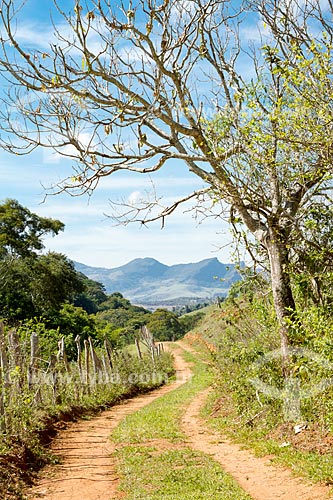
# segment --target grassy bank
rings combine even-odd
[[[298,381],[301,395],[297,412],[293,414],[286,406],[284,398],[285,382],[282,375],[278,357],[279,339],[277,327],[269,297],[248,301],[243,298],[226,301],[222,308],[211,307],[201,324],[187,336],[187,340],[194,346],[206,351],[215,367],[214,390],[207,404],[204,415],[215,429],[250,448],[258,455],[269,455],[273,461],[288,467],[297,474],[316,482],[333,484],[333,450],[332,417],[333,397],[332,386],[329,382],[332,376],[332,352],[328,350],[331,342],[330,319],[320,322],[318,316],[314,314],[311,321],[310,311],[304,311],[301,318],[305,326],[304,331],[308,336],[299,341],[293,361],[293,378]],[[327,387],[320,386],[322,379],[327,383]],[[258,386],[257,380],[261,380],[262,386]],[[314,388],[313,393],[307,388]]]

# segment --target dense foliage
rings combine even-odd
[[[333,339],[332,335],[333,319],[330,310],[331,297],[322,305],[317,304],[317,298],[310,295],[303,297],[305,278],[300,283],[299,276],[294,275],[293,286],[297,302],[297,314],[299,326],[293,333],[293,347],[290,351],[290,374],[286,381],[281,366],[281,353],[276,333],[278,329],[269,282],[265,280],[265,275],[248,275],[246,279],[234,285],[228,297],[220,308],[212,306],[209,312],[189,338],[206,344],[212,347],[211,352],[217,371],[217,382],[219,403],[229,425],[238,429],[240,424],[268,437],[271,431],[281,426],[281,432],[287,440],[294,434],[293,425],[304,424],[316,432],[320,427],[322,435],[333,430],[333,387],[332,383],[333,357]],[[331,274],[326,274],[325,289],[332,287]],[[317,443],[312,442],[311,446],[316,450]]]
[[[35,256],[37,251],[43,249],[42,237],[47,234],[57,235],[64,228],[64,224],[58,220],[40,217],[18,203],[18,201],[11,199],[6,199],[0,206],[0,257],[9,256],[17,256],[24,257]]]

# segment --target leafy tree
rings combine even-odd
[[[43,249],[42,237],[48,234],[57,235],[60,231],[64,229],[64,224],[58,220],[41,217],[31,212],[26,208],[22,206],[15,200],[11,199],[6,199],[0,206],[0,259],[9,255],[27,257],[35,255],[36,251]]]
[[[165,341],[174,340],[179,338],[183,336],[184,332],[184,328],[182,324],[176,315],[170,311],[163,309],[158,309],[150,315],[148,322],[147,321],[146,325],[153,335],[155,340],[161,341]]]
[[[109,322],[115,328],[120,328],[128,327],[132,330],[138,328],[145,323],[147,314],[148,316],[150,312],[142,307],[132,305],[128,299],[124,298],[122,294],[118,292],[116,292],[108,296],[107,300],[100,305],[97,315],[98,319]]]
[[[40,317],[45,317],[59,310],[65,302],[73,302],[75,296],[85,288],[80,275],[75,269],[71,261],[62,254],[51,252],[45,255],[21,258],[4,258],[0,267],[0,308],[2,316],[14,322],[27,318]]]
[[[5,257],[0,262],[0,315],[3,319],[7,319],[11,322],[16,322],[28,318],[34,317],[36,312],[31,293],[32,270],[35,260],[30,258],[22,259],[23,258]]]
[[[36,261],[33,270],[33,277],[30,288],[33,297],[33,301],[38,312],[42,315],[48,314],[53,310],[59,310],[63,303],[68,302],[72,303],[75,297],[84,290],[84,283],[80,274],[76,271],[72,262],[65,255],[54,252],[50,252],[39,257]]]
[[[198,311],[198,312],[190,314],[182,315],[184,316],[179,317],[179,323],[182,325],[183,333],[184,334],[189,331],[195,328],[205,315],[205,313],[203,312]]]
[[[83,291],[84,285],[82,277],[75,269],[72,263],[66,256],[51,251],[45,255],[39,255],[37,252],[43,249],[43,237],[48,234],[56,235],[59,231],[64,229],[64,224],[58,220],[41,217],[19,204],[16,200],[8,199],[0,205],[0,308],[2,317],[9,319],[12,323],[29,318],[45,316],[61,308],[62,304],[67,301],[72,302],[77,295]]]
[[[48,317],[46,324],[48,330],[55,330],[59,332],[58,336],[58,340],[63,337],[65,337],[66,351],[70,359],[75,356],[77,351],[75,341],[76,336],[79,335],[82,341],[86,339],[90,336],[95,340],[98,336],[98,328],[94,317],[82,309],[71,304],[64,304],[59,311]]]
[[[298,292],[306,303],[310,301],[318,306],[322,306],[327,307],[333,303],[333,295],[332,291],[333,279],[333,228],[332,224],[333,216],[333,211],[332,206],[324,203],[316,203],[311,205],[305,216],[299,229],[300,235],[298,240],[294,257],[291,263],[291,268],[294,277],[293,280],[296,286]]]
[[[99,309],[100,305],[108,299],[105,289],[104,285],[100,283],[90,279],[83,274],[79,272],[81,279],[82,283],[84,287],[83,291],[75,297],[74,304],[75,306],[80,307],[84,309],[90,314],[96,313]]]
[[[96,320],[98,323],[100,332],[99,335],[101,338],[105,336],[112,342],[114,346],[123,346],[133,342],[136,334],[140,327],[146,324],[147,320],[150,316],[150,312],[142,307],[132,305],[128,299],[124,298],[122,294],[118,292],[116,292],[108,296],[107,300],[100,304],[99,310],[96,314]]]
[[[223,212],[228,205],[230,221],[248,243],[248,231],[267,255],[276,314],[279,320],[282,352],[287,363],[290,326],[294,321],[296,307],[290,279],[290,255],[299,221],[313,199],[318,199],[332,179],[331,153],[333,144],[332,95],[332,5],[327,5],[322,11],[320,3],[312,0],[292,5],[288,0],[254,1],[246,4],[251,21],[260,14],[266,25],[265,46],[254,46],[251,59],[248,45],[239,38],[238,26],[244,19],[244,8],[240,3],[217,0],[182,2],[171,0],[138,1],[133,8],[118,7],[109,0],[88,2],[84,7],[79,0],[71,14],[62,14],[71,34],[64,40],[64,30],[54,29],[59,42],[52,42],[47,51],[30,50],[16,36],[15,0],[8,0],[2,4],[2,45],[1,68],[11,87],[2,110],[2,127],[11,136],[7,142],[3,133],[2,145],[12,152],[26,153],[38,146],[51,147],[77,161],[75,175],[55,188],[54,192],[65,191],[75,194],[92,191],[102,177],[124,170],[150,174],[163,168],[172,160],[182,161],[207,186],[161,209],[159,200],[146,202],[138,207],[126,206],[123,221],[139,220],[143,223],[170,215],[182,202],[208,195]],[[12,114],[13,104],[17,110],[21,125],[18,129]],[[14,134],[20,139],[15,145],[12,139]],[[81,138],[89,134],[89,143]]]
[[[123,295],[119,292],[115,292],[108,296],[104,302],[100,304],[100,310],[121,309],[125,309],[127,310],[132,308],[133,307],[129,300],[123,297]]]

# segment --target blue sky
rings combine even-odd
[[[151,179],[140,175],[114,175],[101,184],[90,198],[85,196],[73,198],[65,194],[47,197],[44,203],[45,190],[43,186],[47,187],[57,180],[61,180],[68,167],[64,161],[53,163],[48,160],[47,155],[38,152],[26,157],[17,157],[5,152],[0,152],[0,200],[12,197],[38,215],[59,219],[66,224],[65,231],[57,236],[45,239],[46,249],[63,253],[72,259],[92,266],[115,267],[122,265],[137,257],[152,257],[168,265],[184,262],[195,262],[206,258],[217,257],[224,262],[230,262],[229,249],[218,250],[229,237],[227,226],[220,220],[209,219],[200,223],[193,218],[193,212],[184,213],[186,206],[180,209],[167,219],[163,230],[160,222],[153,223],[146,227],[135,224],[125,226],[118,226],[105,215],[111,213],[109,199],[118,200],[132,198],[151,189],[152,179],[157,188],[167,199],[169,195],[185,195],[192,188],[197,189],[201,187],[200,180],[187,174],[184,167],[182,175],[177,172],[179,165]]]
[[[184,262],[195,262],[206,258],[217,257],[223,262],[231,262],[231,247],[226,245],[230,239],[229,229],[221,219],[210,218],[203,221],[196,221],[193,211],[189,211],[191,204],[180,208],[166,220],[165,228],[161,229],[161,223],[157,222],[144,227],[137,224],[131,224],[127,226],[118,226],[106,216],[111,213],[109,200],[117,201],[142,197],[145,191],[150,190],[153,182],[159,195],[163,195],[167,203],[172,197],[185,195],[203,186],[202,181],[187,172],[185,165],[174,163],[150,178],[137,174],[116,174],[104,179],[91,197],[71,197],[65,194],[47,197],[44,203],[45,188],[71,174],[71,160],[63,159],[46,151],[37,151],[28,156],[18,157],[0,150],[0,200],[7,198],[14,198],[34,212],[42,216],[59,219],[65,223],[65,231],[56,237],[45,239],[46,250],[52,250],[66,254],[69,258],[92,266],[113,267],[122,265],[135,258],[142,257],[152,257],[168,265]],[[46,15],[52,4],[51,0],[44,1],[42,10],[40,0],[28,0],[17,27],[18,37],[27,45],[46,46],[52,34]],[[74,1],[62,2],[68,12]]]

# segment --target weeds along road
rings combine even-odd
[[[197,354],[186,343],[178,342],[169,346],[175,357],[176,380],[170,384],[154,391],[125,401],[93,418],[71,424],[56,437],[52,445],[52,451],[61,458],[61,464],[46,467],[41,473],[35,487],[27,492],[28,499],[65,500],[106,500],[126,498],[132,499],[217,500],[321,500],[332,498],[327,487],[307,484],[302,480],[292,477],[290,472],[270,465],[269,459],[256,458],[249,452],[229,442],[227,438],[209,430],[198,414],[207,397],[209,381],[205,374],[205,368],[201,369],[201,375],[192,377]],[[188,350],[192,353],[194,362],[189,362]]]

